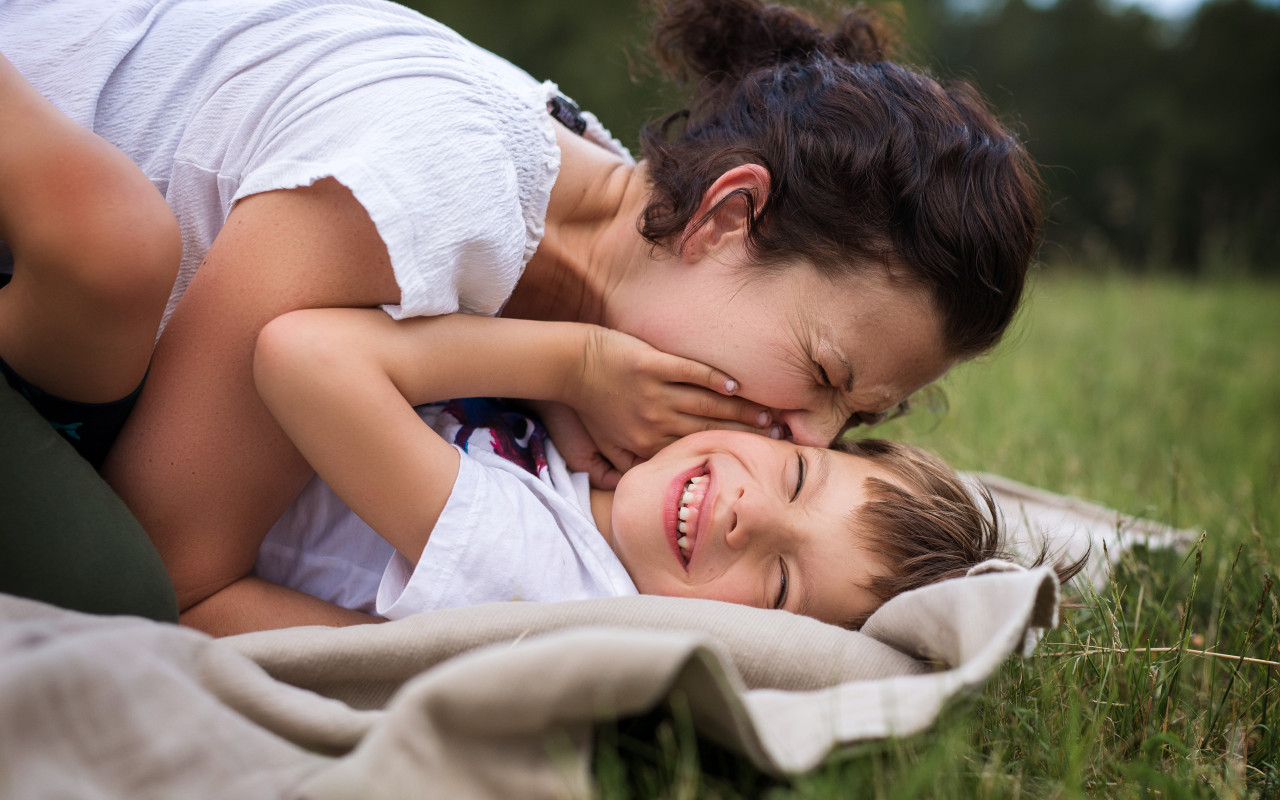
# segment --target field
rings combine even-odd
[[[956,370],[943,384],[949,410],[918,411],[875,432],[934,449],[959,468],[992,472],[1204,533],[1201,543],[1184,553],[1140,550],[1123,558],[1106,593],[1076,592],[1061,624],[1028,660],[1011,659],[978,700],[956,707],[927,735],[860,748],[793,782],[770,782],[693,735],[677,710],[601,732],[596,765],[604,797],[936,798],[1103,797],[1218,798],[1280,796],[1280,594],[1273,584],[1280,562],[1280,287],[1273,283],[1191,283],[1169,279],[1066,275],[1039,279],[1016,329],[995,354]]]

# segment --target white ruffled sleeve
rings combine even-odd
[[[385,244],[402,295],[400,304],[385,307],[394,318],[462,312],[492,315],[505,303],[540,238],[551,187],[559,168],[559,151],[545,113],[532,98],[476,84],[446,68],[421,65],[415,73],[399,61],[375,63],[357,74],[338,73],[322,84],[303,91],[280,121],[267,125],[235,193],[235,199],[264,191],[308,185],[329,176],[348,187],[370,216]],[[541,89],[535,84],[524,91],[534,95]]]

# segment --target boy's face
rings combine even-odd
[[[876,609],[878,601],[865,587],[874,575],[889,573],[882,557],[862,548],[850,518],[866,499],[864,480],[872,476],[896,483],[886,472],[855,456],[739,432],[711,431],[687,436],[625,473],[614,494],[608,540],[641,593],[720,600],[764,608],[781,608],[834,624]],[[682,514],[686,532],[679,531]]]

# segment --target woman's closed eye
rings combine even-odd
[[[856,427],[858,423],[852,420],[857,417],[851,406],[851,396],[854,382],[852,372],[847,366],[842,370],[848,374],[839,385],[835,383],[831,373],[820,361],[812,360],[814,371],[814,385],[820,406],[829,407],[836,420],[849,420],[844,427]],[[838,376],[840,368],[836,368]]]
[[[817,363],[821,384],[825,387],[831,387],[832,385],[828,374],[825,368],[821,363]]]
[[[814,361],[814,365],[817,371],[817,385],[820,390],[829,391],[836,389],[835,385],[832,381],[825,367],[820,362]]]
[[[779,559],[780,571],[779,591],[774,606],[775,609],[780,609],[784,607],[787,598],[789,586],[789,577],[786,562],[781,558]]]

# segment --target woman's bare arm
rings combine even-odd
[[[195,604],[181,614],[181,623],[215,636],[225,636],[255,631],[307,625],[320,625],[339,627],[380,622],[384,620],[328,603],[295,590],[272,583],[253,576],[245,576],[204,602]],[[232,604],[222,599],[224,595],[235,600]],[[210,613],[209,601],[218,607]]]
[[[160,194],[141,170],[116,148],[66,117],[31,85],[6,58],[0,55],[0,234],[15,258],[13,281],[0,292],[0,356],[26,380],[63,399],[93,403],[115,401],[133,392],[145,374],[162,314],[180,263],[181,241],[176,220]]]
[[[173,579],[182,610],[202,601],[205,619],[231,614],[251,596],[233,590],[222,597],[210,597],[249,573],[266,532],[310,478],[311,470],[263,406],[252,381],[252,352],[260,328],[276,316],[299,308],[376,305],[400,300],[385,248],[367,214],[346,188],[329,178],[310,187],[251,196],[238,202],[160,338],[144,390],[103,471],[152,537]]]

